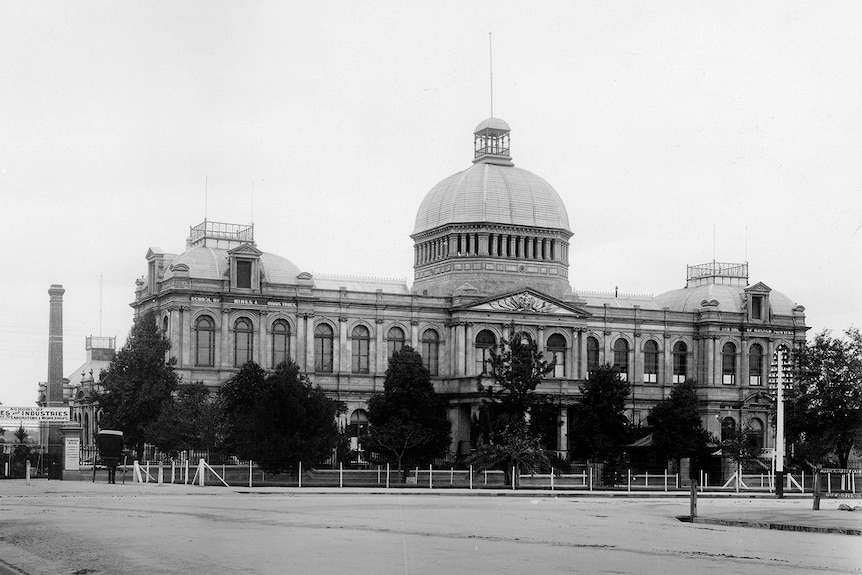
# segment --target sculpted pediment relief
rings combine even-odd
[[[590,315],[583,310],[566,304],[532,290],[523,290],[506,295],[496,297],[474,305],[468,306],[464,309],[480,311],[494,311],[559,315],[570,315],[585,316]]]
[[[246,243],[236,247],[228,251],[231,256],[235,256],[258,257],[264,253],[259,250],[251,244]]]

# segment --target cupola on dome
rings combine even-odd
[[[425,197],[418,210],[413,235],[451,224],[486,223],[556,229],[570,231],[567,210],[560,196],[548,182],[531,172],[515,167],[511,160],[509,145],[509,126],[503,119],[489,118],[480,123],[475,129],[475,155],[473,166],[446,178],[433,187]]]

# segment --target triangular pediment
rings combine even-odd
[[[759,282],[745,289],[746,292],[760,292],[767,293],[771,291],[771,288],[762,282]]]
[[[560,315],[586,317],[591,315],[584,310],[532,289],[521,289],[496,295],[486,299],[457,308],[462,311],[486,311],[516,313],[527,313],[547,315]]]
[[[227,252],[232,256],[259,257],[264,253],[249,243],[245,243],[230,250]]]

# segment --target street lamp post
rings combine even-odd
[[[783,392],[785,377],[785,359],[783,349],[779,348],[776,352],[777,358],[777,369],[776,412],[775,465],[776,495],[779,499],[784,497],[784,455],[785,451],[784,446],[785,441],[784,422],[784,407]]]

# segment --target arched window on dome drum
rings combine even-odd
[[[253,328],[251,322],[246,318],[240,318],[235,322],[234,329],[235,346],[234,363],[234,367],[240,367],[253,359]]]
[[[621,381],[628,381],[629,355],[629,346],[627,341],[623,338],[619,338],[615,342],[613,347],[614,359],[613,367],[618,370]]]
[[[566,377],[566,352],[567,346],[565,338],[561,334],[555,333],[548,337],[546,349],[548,353],[554,361],[553,378],[562,378]]]
[[[314,334],[315,356],[315,371],[321,373],[331,373],[333,370],[333,329],[327,324],[321,323],[315,329]]]
[[[423,362],[425,366],[429,371],[432,376],[438,375],[439,367],[439,346],[440,342],[439,335],[434,329],[428,329],[423,332],[421,341]]]
[[[477,335],[475,341],[475,357],[477,373],[482,374],[490,373],[491,367],[491,352],[496,344],[496,339],[494,334],[489,330],[482,330]]]
[[[673,357],[673,384],[681,383],[685,381],[687,372],[688,355],[687,345],[683,342],[677,342],[674,346],[672,351]]]
[[[395,352],[400,351],[404,345],[405,341],[405,332],[399,327],[391,327],[387,333],[387,357],[391,358]]]
[[[202,314],[195,322],[195,366],[214,366],[215,336],[214,322],[211,317]]]
[[[368,328],[359,324],[352,330],[351,337],[352,350],[351,355],[352,359],[351,368],[352,373],[369,373],[369,357],[370,335]]]
[[[272,330],[272,366],[273,368],[290,359],[290,327],[287,321],[283,320],[278,320],[273,323]]]
[[[653,340],[649,340],[644,345],[644,383],[657,383],[658,379],[659,357],[658,344]]]
[[[599,367],[599,343],[597,339],[591,336],[587,338],[586,346],[587,348],[587,366],[588,376]]]
[[[736,382],[736,346],[730,342],[724,344],[722,351],[722,383],[726,385],[734,385]]]
[[[754,343],[749,350],[749,385],[756,386],[762,385],[763,381],[763,373],[764,369],[763,364],[763,349],[760,344]]]

